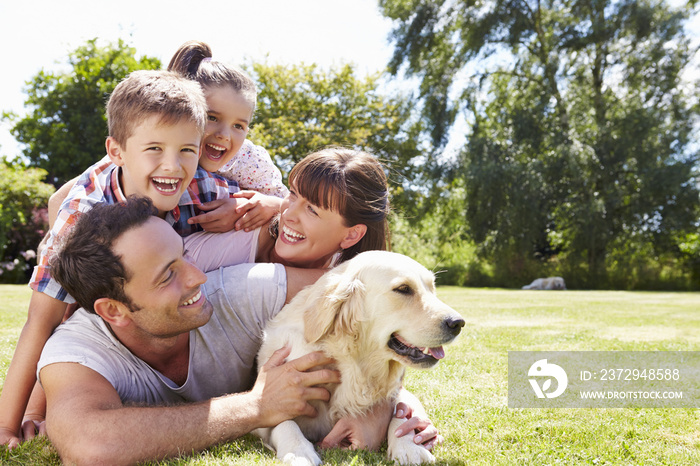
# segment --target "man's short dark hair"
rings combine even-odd
[[[122,262],[120,257],[113,252],[114,243],[126,232],[142,225],[152,216],[157,214],[157,210],[150,199],[131,195],[125,204],[98,204],[80,216],[75,225],[59,242],[49,262],[52,277],[85,309],[94,314],[94,302],[101,298],[109,298],[125,303],[131,310],[138,310],[124,292],[124,287],[130,278],[129,273]]]

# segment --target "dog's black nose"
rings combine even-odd
[[[460,318],[448,318],[443,321],[443,325],[448,332],[454,334],[455,336],[459,334],[462,328],[465,324],[464,320]]]

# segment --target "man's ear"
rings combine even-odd
[[[97,315],[101,317],[112,326],[121,327],[128,325],[130,321],[130,311],[124,304],[119,301],[109,298],[101,298],[96,300],[93,306]]]
[[[353,246],[359,242],[365,235],[368,227],[364,224],[358,224],[349,228],[348,232],[345,238],[341,241],[340,246],[343,249],[347,249]]]
[[[106,140],[105,144],[107,153],[110,159],[115,165],[123,167],[124,163],[121,152],[122,152],[121,148],[119,144],[114,137],[110,136]]]

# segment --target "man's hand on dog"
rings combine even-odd
[[[299,416],[316,416],[316,410],[307,401],[312,400],[328,401],[330,397],[329,391],[316,385],[341,382],[339,372],[328,369],[312,370],[316,367],[330,364],[334,361],[320,352],[313,352],[294,360],[285,362],[285,358],[290,354],[291,348],[285,347],[276,351],[262,367],[251,393],[258,396],[258,407],[261,426],[270,427],[275,426],[284,421]]]

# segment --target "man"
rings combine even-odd
[[[318,352],[284,363],[288,352],[284,348],[276,352],[255,377],[254,362],[264,325],[297,291],[316,280],[323,271],[287,269],[278,264],[249,264],[225,268],[205,275],[186,260],[181,237],[164,221],[154,216],[151,203],[143,199],[130,199],[126,205],[101,205],[82,216],[51,263],[52,274],[83,308],[57,329],[45,347],[37,370],[47,398],[47,432],[65,462],[75,463],[126,463],[163,458],[202,449],[238,437],[258,427],[271,426],[300,415],[315,415],[308,400],[328,400],[329,392],[316,385],[340,382],[337,372],[317,367],[332,362]],[[377,408],[375,417],[364,425],[375,430],[374,438],[383,437],[391,410]],[[355,444],[354,433],[343,432]],[[431,432],[416,421],[413,426]]]

